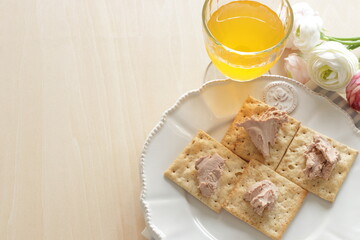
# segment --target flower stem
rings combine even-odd
[[[344,45],[350,50],[356,49],[356,48],[360,47],[360,37],[347,38],[343,38],[333,37],[326,35],[322,32],[321,33],[321,39],[327,41],[333,41],[338,42]]]
[[[355,45],[351,45],[347,46],[347,49],[352,50],[356,49],[356,48],[360,47],[360,44],[353,44]]]
[[[348,41],[338,39],[336,38],[331,37],[327,36],[324,36],[320,39],[330,41],[336,41],[343,44],[348,45],[350,45],[360,43],[360,41],[352,41],[346,40]]]
[[[349,41],[353,41],[360,40],[360,37],[346,38],[335,37],[331,37],[331,38],[339,40]]]

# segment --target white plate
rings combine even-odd
[[[334,104],[293,80],[278,76],[263,76],[255,81],[245,82],[239,82],[228,80],[210,82],[204,85],[201,89],[190,92],[181,97],[173,107],[165,112],[160,122],[150,134],[145,144],[141,161],[141,173],[143,188],[141,199],[144,208],[146,221],[155,239],[188,240],[217,239],[222,240],[245,239],[268,239],[267,237],[240,220],[223,210],[218,214],[209,209],[199,201],[170,181],[163,177],[163,173],[191,139],[198,129],[203,129],[219,141],[225,132],[231,121],[248,95],[261,99],[264,87],[274,81],[284,81],[294,86],[298,95],[298,106],[291,115],[306,125],[316,130],[356,149],[360,149],[360,134],[347,114]],[[319,239],[334,240],[344,239],[351,240],[360,239],[360,162],[357,158],[333,205],[309,193],[302,207],[282,239]]]

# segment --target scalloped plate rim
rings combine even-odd
[[[224,84],[229,81],[236,81],[231,79],[214,79],[216,80],[209,81],[203,84],[200,88],[188,91],[178,98],[174,105],[169,108],[165,110],[160,119],[160,120],[150,132],[147,137],[143,146],[141,153],[139,165],[142,188],[140,196],[140,201],[144,212],[146,225],[150,231],[152,236],[158,239],[162,239],[164,237],[160,230],[153,224],[151,222],[151,213],[147,204],[146,199],[147,190],[146,183],[146,176],[144,170],[146,153],[147,153],[148,146],[153,138],[160,130],[167,120],[167,116],[177,109],[182,103],[192,95],[199,94],[203,91],[205,91],[207,87],[214,86],[218,84]],[[324,99],[334,108],[345,116],[349,124],[356,135],[360,136],[360,131],[355,125],[352,119],[348,113],[330,100],[326,97],[315,92],[309,88],[305,85],[293,79],[278,75],[264,75],[256,79],[269,78],[265,80],[272,81],[276,80],[289,81],[294,83],[312,95],[320,97]],[[238,84],[242,84],[239,81]]]

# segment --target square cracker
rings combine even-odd
[[[279,173],[300,186],[326,200],[333,202],[351,167],[357,155],[357,151],[347,146],[321,134],[307,127],[301,126],[299,130],[288,149],[284,157],[276,170]],[[310,179],[306,177],[303,171],[306,165],[306,161],[304,153],[307,149],[307,147],[313,140],[313,135],[320,135],[324,137],[333,144],[333,146],[340,152],[340,159],[328,180],[320,178]]]
[[[289,121],[281,126],[276,137],[275,145],[270,146],[270,156],[265,158],[252,142],[249,136],[243,127],[236,126],[236,123],[244,122],[248,118],[254,115],[259,116],[272,106],[270,106],[250,96],[245,101],[242,107],[231,124],[221,142],[225,146],[235,153],[235,154],[248,161],[253,159],[265,164],[272,169],[276,169],[285,152],[296,133],[300,125],[300,122],[289,116]]]
[[[300,208],[307,193],[306,191],[294,183],[285,178],[266,166],[254,160],[251,160],[235,187],[226,206],[224,206],[224,209],[263,233],[269,237],[276,240],[280,239]],[[253,209],[249,202],[244,200],[244,195],[247,191],[248,188],[257,182],[263,180],[269,180],[276,185],[278,191],[276,203],[271,209],[266,208],[260,217]]]
[[[220,212],[221,209],[224,203],[231,191],[247,164],[248,163],[231,152],[231,151],[215,140],[206,133],[200,130],[179,156],[175,160],[165,172],[164,175],[178,185],[205,204],[210,208],[216,212]],[[219,185],[216,191],[211,197],[204,197],[198,188],[197,171],[195,168],[195,163],[199,158],[215,153],[219,154],[225,161],[224,169],[220,178]]]

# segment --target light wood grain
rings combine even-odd
[[[204,48],[201,29],[201,13],[202,1],[184,0],[155,0],[151,1],[129,0],[0,0],[0,230],[0,240],[97,240],[142,239],[141,232],[144,227],[143,215],[139,204],[140,184],[138,162],[144,140],[163,112],[174,103],[180,95],[201,85],[204,71],[209,61]],[[349,8],[339,1],[316,1],[319,11],[337,25],[333,30],[350,35],[354,29],[349,24],[359,27],[359,15],[344,15]],[[347,1],[353,3],[355,10],[360,8],[359,1]],[[341,17],[342,21],[335,20]]]

